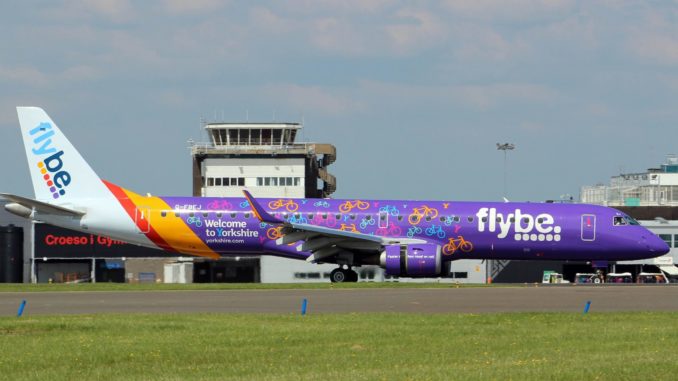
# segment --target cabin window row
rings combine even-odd
[[[186,215],[190,218],[200,217],[207,218],[212,214],[208,212],[199,212],[189,211],[191,212],[183,211],[161,211],[161,217],[166,217],[172,213],[175,217],[181,217],[182,215]],[[222,218],[225,215],[230,215],[231,218],[236,218],[239,213],[234,212],[228,213],[217,212],[213,214],[218,218]],[[250,218],[252,213],[247,212],[243,214],[245,218]]]
[[[333,218],[337,220],[343,220],[345,215],[340,213],[333,214],[325,213],[283,213],[274,212],[270,213],[275,217],[279,217],[287,220],[293,218],[298,220],[305,216],[308,220],[314,219],[319,216],[321,219],[325,220],[329,218]],[[189,217],[201,216],[208,219],[210,212],[197,212],[173,211],[168,213],[173,213],[177,217],[187,213]],[[441,216],[439,219],[440,222],[449,224],[450,222],[459,223],[462,219],[458,216]],[[373,216],[368,214],[363,217],[353,214],[348,214],[348,219],[355,220],[360,217],[368,221],[372,220]],[[224,214],[228,215],[232,218],[237,218],[238,212],[225,213],[217,212],[213,214],[218,218],[222,218]],[[382,221],[386,221],[386,214],[379,214],[378,219]],[[398,221],[403,221],[405,218],[402,214],[395,217]],[[471,224],[474,220],[474,216],[468,216],[467,221]],[[428,222],[434,221],[432,217],[428,216],[423,219]],[[161,211],[161,216],[165,218],[168,214],[167,211]],[[245,218],[250,218],[251,213],[244,213]],[[487,216],[480,219],[483,222],[487,222]],[[509,218],[510,222],[514,223],[516,218]],[[523,223],[528,223],[529,219],[523,219]],[[543,219],[539,218],[537,222],[542,223]],[[501,222],[502,218],[497,218],[497,222]],[[678,243],[678,234],[676,240]]]

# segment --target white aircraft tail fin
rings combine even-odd
[[[17,111],[34,190],[36,199],[54,204],[61,204],[72,203],[78,199],[95,198],[105,195],[107,191],[102,181],[51,119],[40,107],[17,107]]]

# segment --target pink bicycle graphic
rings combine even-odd
[[[375,233],[376,235],[383,236],[392,236],[396,237],[400,236],[402,231],[400,227],[391,222],[388,227],[382,227],[377,229]]]
[[[231,210],[233,209],[232,205],[229,201],[225,200],[215,200],[207,204],[207,209],[210,210]]]

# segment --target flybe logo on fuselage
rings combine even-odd
[[[478,218],[478,231],[498,232],[497,238],[502,239],[507,238],[512,231],[514,233],[513,238],[518,241],[560,241],[561,226],[555,225],[555,218],[550,214],[544,213],[534,216],[528,213],[524,213],[519,209],[515,209],[514,213],[508,213],[507,215],[497,212],[496,208],[480,208],[476,214]]]
[[[55,133],[50,123],[43,122],[28,132],[33,139],[34,146],[31,149],[33,154],[39,157],[40,161],[37,164],[39,170],[47,187],[52,194],[53,198],[56,199],[66,194],[66,188],[71,182],[71,176],[68,171],[63,170],[64,164],[62,158],[64,152],[54,147],[52,139]]]

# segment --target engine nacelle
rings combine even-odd
[[[432,244],[412,244],[408,245],[387,245],[381,255],[381,264],[385,269],[387,274],[393,276],[418,277],[434,277],[440,274],[442,265],[441,246]]]

